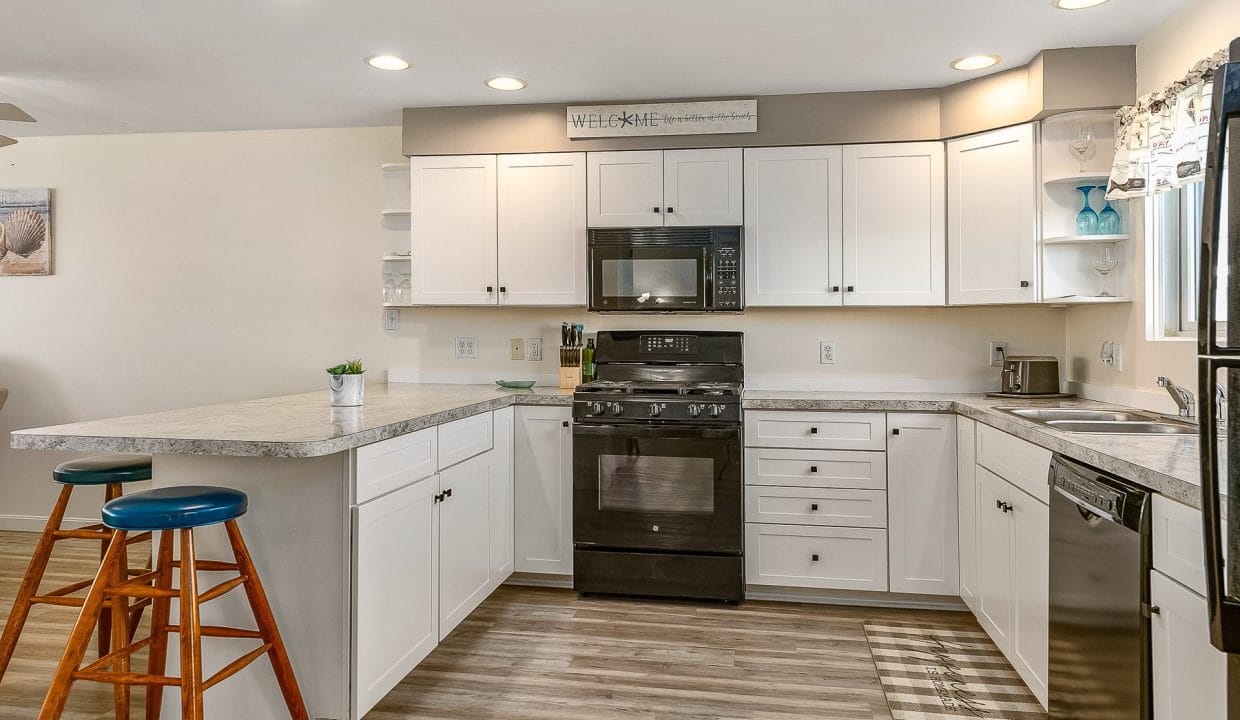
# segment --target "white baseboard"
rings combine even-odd
[[[1177,408],[1170,396],[1164,391],[1154,392],[1129,388],[1067,381],[1068,391],[1077,393],[1082,398],[1169,414],[1177,414]]]
[[[540,587],[567,589],[573,589],[573,576],[568,576],[528,573],[515,573],[505,580],[504,584],[517,586]]]
[[[32,532],[37,534],[45,529],[49,516],[12,515],[8,514],[0,514],[0,531]],[[64,528],[78,528],[99,523],[100,519],[72,518],[65,518],[63,524]]]

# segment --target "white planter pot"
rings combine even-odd
[[[363,405],[365,373],[355,374],[329,375],[330,404],[335,407],[354,407]]]

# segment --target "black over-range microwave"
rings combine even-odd
[[[739,312],[744,308],[741,227],[668,227],[655,228],[591,229],[589,233],[589,310],[603,312]]]

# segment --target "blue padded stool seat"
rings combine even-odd
[[[246,513],[248,506],[248,499],[245,493],[228,488],[208,486],[179,486],[154,489],[120,497],[105,504],[102,509],[102,518],[105,525],[116,530],[143,531],[185,529],[220,523],[237,518]]]
[[[58,465],[53,471],[53,477],[56,482],[68,485],[97,485],[148,480],[152,479],[152,458],[146,455],[107,455],[71,460]]]

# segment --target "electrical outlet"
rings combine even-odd
[[[990,367],[1002,367],[1008,353],[1008,343],[999,341],[989,341],[988,362]]]
[[[525,341],[521,338],[511,338],[509,342],[510,346],[510,359],[515,360],[525,360]]]
[[[1123,363],[1124,351],[1123,346],[1119,343],[1114,343],[1112,351],[1112,360],[1111,365],[1112,369],[1118,372],[1123,371]]]
[[[836,349],[836,340],[820,341],[820,364],[836,364],[837,360]]]
[[[394,331],[399,330],[399,310],[395,308],[385,308],[384,313],[384,329],[388,331]]]
[[[539,362],[543,360],[543,339],[539,337],[537,338],[526,338],[526,344],[527,354],[526,359],[530,361]]]
[[[478,337],[455,337],[455,357],[458,359],[478,359]]]

